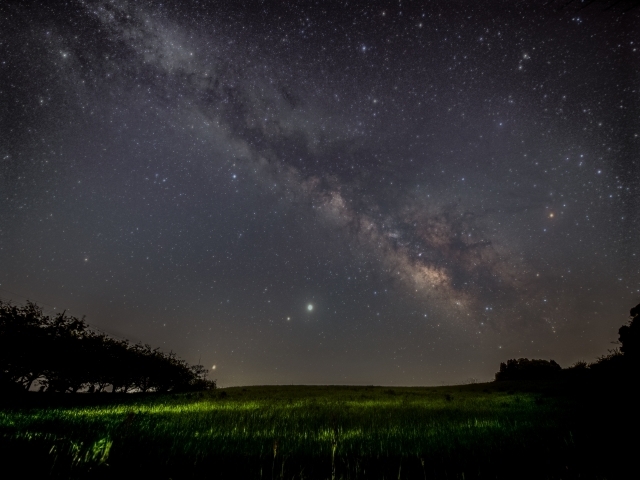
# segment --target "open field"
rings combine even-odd
[[[54,406],[39,405],[44,395],[29,397],[30,407],[4,407],[0,412],[1,455],[4,466],[14,463],[22,470],[65,478],[96,477],[127,474],[168,478],[551,478],[614,478],[621,461],[609,462],[605,444],[612,448],[615,438],[601,438],[606,427],[597,415],[586,427],[585,418],[590,407],[555,387],[530,387],[494,383],[453,387],[422,388],[285,386],[233,388],[202,393],[156,396],[69,395],[53,399]],[[599,399],[594,404],[606,408]]]

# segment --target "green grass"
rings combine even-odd
[[[461,387],[415,388],[289,386],[233,388],[198,394],[128,397],[125,402],[87,406],[13,408],[0,410],[0,433],[5,461],[36,457],[46,474],[63,477],[99,476],[121,471],[153,472],[161,478],[196,477],[221,478],[390,478],[414,478],[496,476],[507,476],[513,462],[530,462],[533,469],[553,478],[565,478],[569,460],[578,454],[570,419],[571,403],[565,396],[544,396],[539,392],[522,390],[515,392],[498,390],[494,383]]]

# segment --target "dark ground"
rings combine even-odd
[[[517,438],[497,451],[482,447],[482,442],[453,444],[453,448],[432,453],[424,458],[393,453],[364,457],[337,456],[335,463],[335,478],[505,478],[602,479],[635,478],[638,462],[638,397],[632,385],[619,381],[577,382],[562,381],[545,383],[501,382],[453,387],[440,387],[422,390],[454,397],[493,394],[534,395],[536,404],[542,406],[551,402],[560,406],[557,415],[557,435],[549,431],[537,438]],[[59,458],[52,463],[55,453],[47,442],[10,440],[6,432],[1,432],[0,460],[5,467],[21,467],[21,478],[55,477],[62,478],[305,478],[333,478],[330,460],[313,455],[275,456],[269,451],[259,457],[211,453],[196,459],[173,455],[171,462],[159,457],[161,448],[156,445],[143,446],[133,455],[110,458],[106,464],[89,467],[81,465],[89,453],[82,453],[84,460],[73,460],[68,452],[60,452]],[[3,398],[2,412],[34,412],[44,408],[63,408],[119,404],[134,405],[142,400],[153,401],[153,395],[63,395],[28,394]],[[232,402],[245,396],[279,398],[322,396],[329,392],[368,392],[374,395],[403,395],[403,389],[388,390],[382,387],[249,387],[202,393],[185,394],[184,401],[205,398]],[[541,423],[548,419],[539,417]]]

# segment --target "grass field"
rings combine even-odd
[[[161,478],[335,478],[615,478],[606,460],[591,453],[600,449],[594,442],[600,434],[596,424],[584,429],[584,420],[575,398],[548,388],[525,388],[493,383],[453,387],[419,388],[289,386],[233,388],[202,393],[156,396],[69,395],[45,406],[39,404],[41,396],[30,407],[6,407],[0,410],[1,451],[3,466],[14,464],[34,474],[66,478],[129,476]]]

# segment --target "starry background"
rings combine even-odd
[[[0,7],[0,298],[18,303],[35,299],[50,313],[64,309],[105,332],[173,351],[186,360],[216,367],[212,375],[221,385],[299,383],[429,385],[491,379],[500,362],[513,357],[553,358],[564,366],[606,353],[631,307],[640,301],[639,14],[634,2],[518,2],[514,1],[358,2],[196,1],[134,2],[117,1],[5,2]]]

